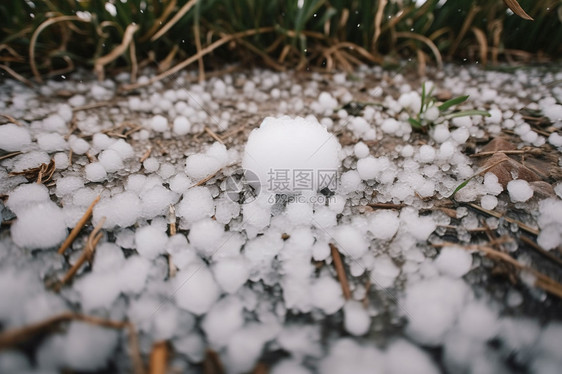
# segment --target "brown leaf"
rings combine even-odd
[[[49,181],[52,177],[56,169],[54,159],[52,159],[48,165],[44,163],[37,167],[24,170],[20,172],[10,172],[9,176],[23,175],[29,181],[35,181],[40,184],[41,183],[45,183]]]
[[[503,0],[507,7],[509,7],[515,14],[524,19],[529,20],[533,20],[533,18],[527,14],[516,0]]]
[[[514,179],[522,179],[531,182],[542,180],[535,172],[516,161],[510,158],[505,154],[500,152],[486,159],[482,167],[486,168],[492,165],[497,164],[487,171],[496,175],[500,184],[505,188],[510,181]]]

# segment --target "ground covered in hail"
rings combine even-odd
[[[200,83],[190,72],[131,91],[121,91],[129,76],[99,82],[81,72],[31,88],[9,80],[0,84],[0,216],[0,373],[125,372],[292,373],[558,373],[562,363],[561,283],[562,200],[561,165],[562,135],[562,72],[556,67],[523,68],[510,73],[450,65],[422,80],[405,71],[363,67],[352,74],[282,73],[261,70],[224,72]],[[307,170],[330,171],[318,183],[307,189]],[[241,167],[250,165],[257,180],[245,180]],[[150,72],[138,80],[147,83]]]

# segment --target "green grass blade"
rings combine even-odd
[[[462,96],[458,97],[448,100],[439,106],[438,107],[439,110],[441,111],[445,111],[451,107],[459,104],[467,100],[469,97],[467,94],[466,96]]]
[[[476,110],[465,110],[467,111],[462,111],[450,114],[448,117],[449,119],[453,118],[469,116],[481,116],[490,117],[491,115],[490,113],[486,111]]]
[[[416,129],[422,129],[423,127],[423,126],[420,121],[417,120],[411,117],[407,119],[409,120],[408,121],[413,128]]]

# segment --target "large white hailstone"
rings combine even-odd
[[[250,182],[255,189],[261,183],[261,189],[277,193],[296,193],[302,191],[317,191],[327,187],[333,190],[335,183],[334,177],[340,164],[339,153],[341,147],[336,137],[328,132],[321,124],[316,121],[299,117],[293,118],[284,116],[279,118],[267,117],[258,128],[251,132],[245,148],[242,165],[244,169],[249,170],[257,175],[259,181]]]
[[[18,151],[31,144],[31,137],[29,132],[26,128],[11,123],[0,126],[0,149],[10,152],[14,151]]]
[[[67,230],[62,210],[54,203],[50,201],[45,201],[37,204],[29,205],[21,209],[17,214],[17,219],[11,227],[11,233],[13,241],[19,246],[31,249],[42,249],[54,247],[62,242],[65,238],[67,234]]]
[[[177,273],[173,283],[173,289],[176,302],[179,307],[188,311],[196,315],[201,315],[206,313],[210,309],[220,296],[220,290],[211,272],[204,263],[199,264],[194,264]]]

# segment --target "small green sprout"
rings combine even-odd
[[[430,127],[434,126],[452,118],[477,115],[490,117],[490,113],[486,111],[476,110],[470,110],[456,111],[452,108],[466,101],[470,97],[467,95],[453,98],[442,103],[438,103],[435,97],[432,95],[433,91],[433,87],[427,92],[425,83],[422,84],[421,104],[419,112],[415,116],[411,116],[407,119],[413,129],[424,132]],[[437,109],[437,116],[433,115],[429,119],[427,115],[430,110],[433,112]]]

